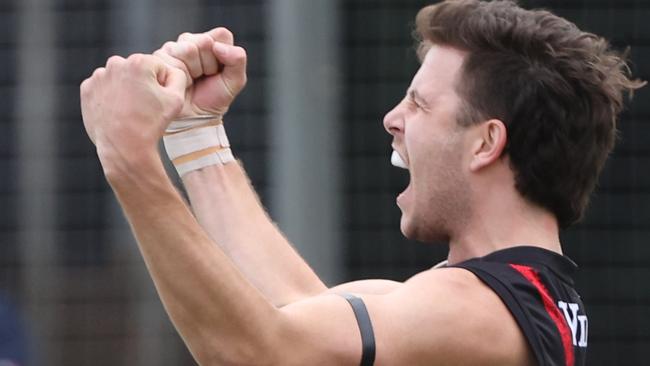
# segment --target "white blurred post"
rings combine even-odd
[[[270,115],[268,120],[271,145],[271,151],[268,166],[271,184],[271,207],[272,215],[289,238],[306,260],[327,283],[337,282],[341,277],[341,192],[340,91],[338,1],[326,0],[270,0],[268,29],[271,39],[268,49],[271,79],[268,90]]]
[[[22,288],[24,292],[24,310],[28,319],[33,340],[31,347],[35,351],[30,361],[34,365],[40,364],[47,359],[57,359],[56,348],[52,343],[52,335],[57,331],[53,293],[56,283],[55,217],[56,147],[55,143],[56,129],[55,122],[56,116],[55,68],[56,56],[53,39],[55,32],[54,19],[49,0],[23,0],[19,3],[19,36],[17,54],[18,59],[16,124],[18,161],[18,212],[19,236],[22,264]]]

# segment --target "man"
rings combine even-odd
[[[241,166],[235,162],[220,119],[246,82],[246,55],[226,29],[218,28],[203,34],[184,34],[151,55],[114,56],[81,85],[82,110],[85,127],[96,148],[106,176],[125,212],[166,310],[199,364],[254,365],[584,365],[587,343],[587,316],[569,277],[576,266],[561,254],[558,230],[580,219],[604,161],[613,146],[616,118],[622,107],[622,93],[643,85],[627,78],[625,62],[600,39],[547,12],[523,10],[510,1],[486,2],[462,0],[448,1],[420,10],[417,19],[422,64],[402,100],[385,118],[384,127],[393,137],[393,163],[410,171],[410,185],[396,200],[402,211],[401,229],[405,236],[423,241],[449,240],[448,264],[418,274],[403,283],[381,280],[358,281],[327,289],[266,216]],[[163,135],[167,152],[188,190],[192,213],[167,177],[156,146]],[[165,132],[172,120],[203,115],[217,116],[198,126],[183,124]]]

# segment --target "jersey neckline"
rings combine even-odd
[[[499,250],[482,257],[471,259],[468,261],[477,260],[491,262],[495,262],[526,265],[527,264],[537,264],[542,265],[548,268],[558,275],[564,281],[573,285],[573,280],[572,275],[577,271],[578,267],[575,262],[566,256],[550,250],[533,246],[517,246]]]

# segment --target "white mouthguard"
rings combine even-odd
[[[397,151],[393,151],[392,155],[391,156],[391,164],[394,166],[405,169],[408,169],[408,167],[402,158]]]

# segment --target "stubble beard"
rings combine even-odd
[[[419,205],[416,198],[415,208],[412,214],[410,226],[405,234],[408,238],[423,242],[448,243],[465,226],[471,214],[470,205],[470,191],[469,184],[458,169],[445,168],[438,172],[436,181],[432,181],[426,188],[428,199]],[[460,167],[459,160],[455,166]]]

